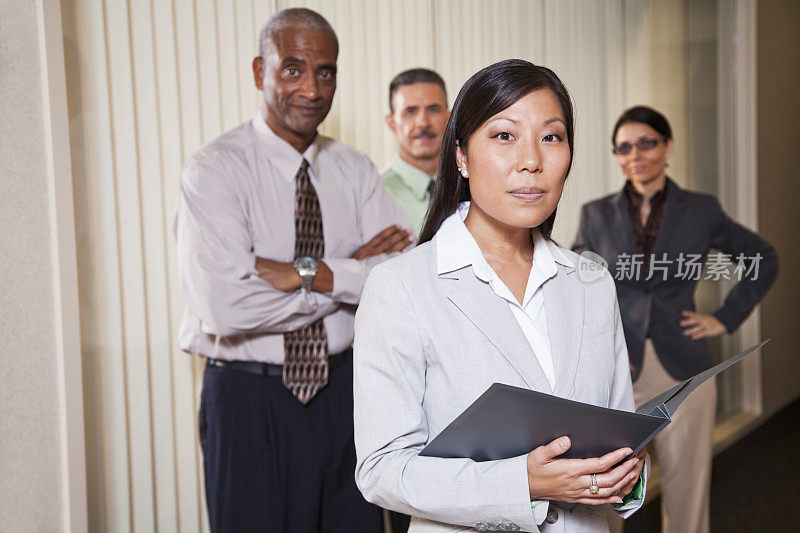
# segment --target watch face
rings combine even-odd
[[[308,275],[312,275],[316,273],[317,267],[317,262],[313,258],[307,257],[302,257],[295,260],[294,265],[295,269],[301,276]]]

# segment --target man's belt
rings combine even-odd
[[[248,361],[228,361],[209,358],[206,365],[222,368],[227,368],[255,375],[266,377],[282,377],[283,373],[283,365]],[[329,372],[345,363],[348,359],[352,357],[352,348],[350,348],[338,354],[329,355]]]

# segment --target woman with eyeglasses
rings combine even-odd
[[[638,106],[626,110],[615,124],[612,136],[613,151],[627,180],[621,191],[584,205],[573,251],[598,253],[614,276],[630,361],[635,401],[637,405],[716,364],[706,339],[736,330],[764,295],[777,277],[778,263],[777,253],[764,239],[729,218],[714,197],[681,189],[665,173],[674,147],[670,125],[663,115],[650,107]],[[654,439],[662,482],[662,526],[666,532],[707,532],[709,528],[709,495],[713,433],[716,405],[716,385],[713,378],[694,392],[674,415],[671,424]],[[733,263],[723,270],[720,261],[708,266],[717,280],[726,277],[739,280],[726,297],[723,305],[712,313],[698,312],[694,300],[695,287],[703,274],[702,267],[710,249],[720,250]]]

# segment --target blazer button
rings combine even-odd
[[[549,524],[553,524],[557,522],[559,516],[557,511],[551,507],[548,510],[545,522]]]

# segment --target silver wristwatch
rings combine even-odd
[[[294,268],[301,277],[301,287],[306,290],[310,290],[315,276],[317,272],[318,264],[316,260],[310,257],[300,257],[295,260],[293,264]]]

